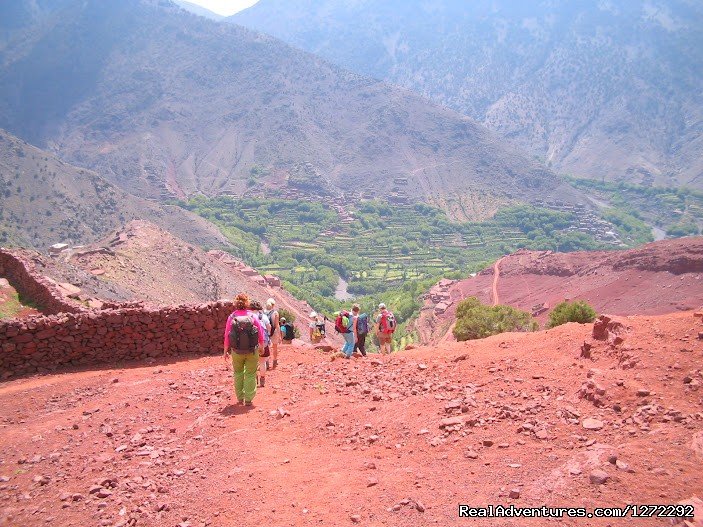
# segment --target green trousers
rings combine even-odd
[[[252,401],[256,393],[257,384],[256,379],[256,374],[258,363],[258,351],[246,354],[238,354],[233,351],[231,355],[233,367],[234,389],[238,401],[243,401],[247,402]]]

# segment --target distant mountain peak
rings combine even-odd
[[[184,9],[192,13],[209,19],[218,21],[224,19],[225,17],[214,12],[197,4],[195,4],[186,0],[172,0],[175,4]]]

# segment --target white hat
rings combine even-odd
[[[315,318],[317,317],[317,313],[315,311],[311,311],[309,315],[310,318]]]
[[[385,303],[380,303],[378,307],[380,309],[385,309],[386,307]]]

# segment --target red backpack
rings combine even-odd
[[[385,310],[387,311],[382,312],[380,321],[379,326],[381,332],[387,334],[392,334],[396,330],[397,324],[394,316],[392,312]]]
[[[339,333],[348,333],[351,331],[350,326],[351,317],[349,311],[341,311],[335,320],[335,330]]]

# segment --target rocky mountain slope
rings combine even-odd
[[[324,355],[305,347],[288,347],[249,410],[233,404],[231,376],[220,355],[177,362],[131,364],[129,368],[68,372],[1,383],[0,406],[13,409],[3,415],[0,442],[0,523],[7,525],[168,525],[221,527],[235,525],[324,525],[427,526],[431,525],[536,526],[551,523],[572,527],[587,527],[630,523],[650,527],[670,522],[653,517],[602,520],[594,518],[457,518],[458,504],[547,507],[624,507],[629,504],[677,504],[703,489],[703,414],[701,404],[703,342],[695,337],[703,326],[689,313],[626,319],[625,342],[617,346],[593,340],[592,359],[576,359],[581,342],[591,338],[592,326],[571,324],[544,333],[500,335],[481,341],[414,350],[389,357],[330,362]]]
[[[532,251],[522,250],[502,258],[497,264],[486,269],[476,276],[434,288],[426,301],[417,325],[426,343],[445,337],[452,338],[447,332],[454,320],[458,303],[467,296],[477,296],[483,303],[491,303],[495,301],[494,286],[499,303],[538,313],[537,318],[540,322],[546,322],[549,311],[559,302],[579,299],[587,301],[598,312],[618,315],[659,314],[698,308],[703,296],[703,237],[690,237],[651,243],[636,249],[620,251],[557,253],[549,251]],[[496,268],[499,274],[496,280]]]
[[[703,186],[703,162],[698,154],[703,147],[703,52],[703,7],[693,0],[602,2],[480,0],[471,2],[406,0],[375,2],[364,0],[262,0],[252,7],[233,16],[229,20],[278,37],[354,71],[407,87],[439,103],[470,116],[540,157],[559,172],[598,179],[625,180],[647,184]]]
[[[201,303],[225,299],[230,300],[243,291],[263,303],[270,297],[276,299],[278,308],[284,308],[296,314],[296,325],[306,339],[311,307],[305,302],[297,300],[281,287],[268,284],[261,275],[223,251],[215,250],[207,253],[198,247],[187,243],[146,221],[133,221],[101,241],[86,248],[68,253],[65,258],[70,267],[76,268],[97,278],[103,288],[128,292],[123,300],[135,300],[157,305],[175,305],[189,303]],[[330,335],[329,343],[337,343],[336,335]],[[101,297],[100,290],[94,296]]]
[[[160,199],[204,194],[245,194],[249,180],[265,174],[273,181],[305,186],[314,193],[386,195],[396,185],[409,197],[443,205],[450,199],[475,202],[486,216],[504,202],[546,198],[579,199],[544,167],[498,139],[471,120],[403,90],[347,72],[271,38],[237,26],[216,23],[188,13],[167,2],[153,0],[75,1],[32,30],[31,37],[14,38],[0,53],[0,125],[31,143],[49,148],[74,164],[94,169],[129,192]]]
[[[138,218],[149,220],[187,240],[200,245],[228,247],[228,242],[215,227],[199,217],[175,206],[164,206],[130,195],[91,171],[69,165],[52,154],[34,147],[0,129],[0,228],[0,244],[11,243],[44,250],[55,243],[83,244],[93,242],[130,220]]]

